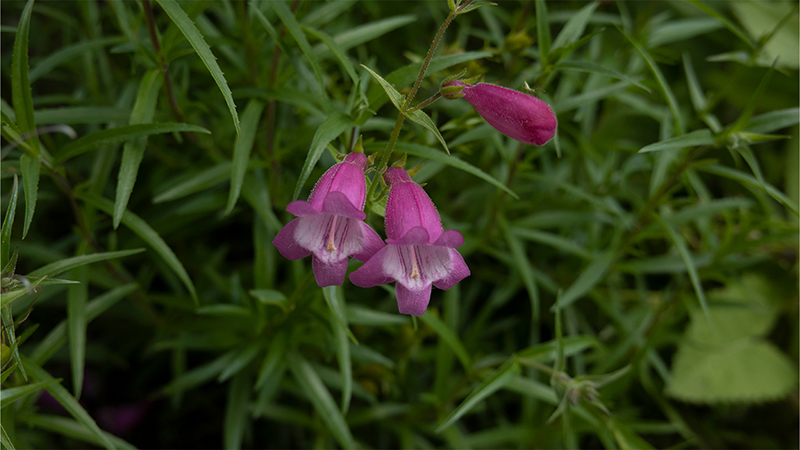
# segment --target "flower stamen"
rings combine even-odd
[[[328,241],[326,249],[329,252],[334,252],[337,248],[334,243],[334,239],[338,215],[334,215],[331,225],[329,233]]]
[[[416,246],[411,245],[413,246],[409,246],[412,268],[412,272],[410,276],[412,278],[420,278],[420,276],[418,264],[416,256],[415,248]]]

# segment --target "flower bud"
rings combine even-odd
[[[482,83],[474,85],[469,85],[460,81],[455,80],[444,83],[440,91],[446,97],[444,90],[453,87],[461,88],[458,94],[464,97],[490,125],[502,133],[521,142],[539,146],[543,145],[555,136],[557,120],[550,106],[543,101],[535,97],[524,93],[499,86]]]

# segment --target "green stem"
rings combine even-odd
[[[433,103],[441,97],[441,94],[438,92],[432,96],[424,101],[413,107],[408,109],[406,113],[412,113],[418,110],[420,110],[428,106]]]

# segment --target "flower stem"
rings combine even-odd
[[[428,106],[433,103],[441,97],[441,94],[438,92],[432,96],[424,101],[413,107],[408,109],[406,113],[413,113],[413,112],[424,108]]]

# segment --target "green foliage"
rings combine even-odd
[[[4,49],[2,62],[2,228],[0,235],[2,347],[2,447],[6,448],[264,448],[667,448],[797,448],[798,278],[798,8],[796,2],[520,2],[240,1],[2,2]],[[317,287],[309,259],[286,261],[270,242],[294,217],[284,210],[291,201],[306,198],[314,181],[359,141],[369,157],[367,221],[382,237],[386,200],[380,165],[402,158],[409,168],[425,163],[414,176],[436,204],[445,228],[461,231],[470,276],[445,293],[434,289],[428,311],[417,319],[399,314],[393,287]],[[542,148],[520,144],[489,126],[465,100],[439,99],[441,80],[460,73],[537,96],[551,105],[558,118],[557,136]],[[124,428],[119,411],[141,419]]]

